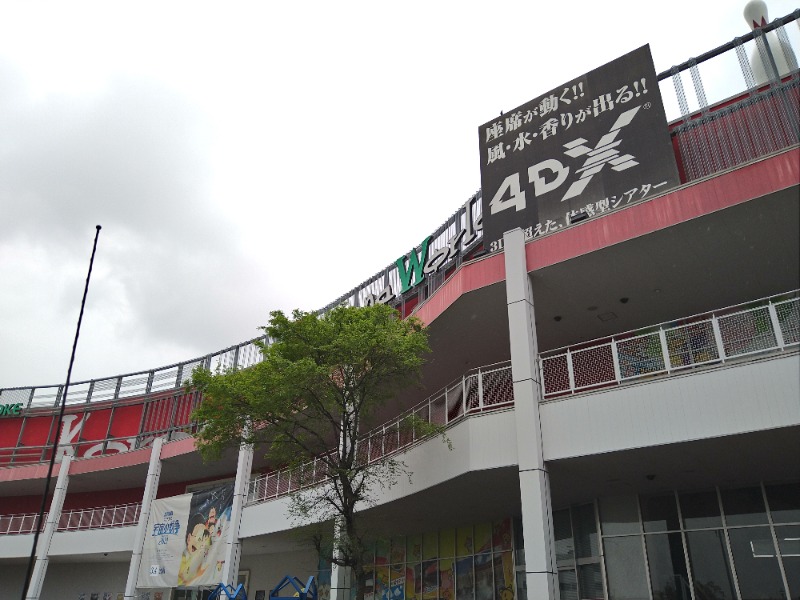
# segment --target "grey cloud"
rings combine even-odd
[[[75,322],[96,223],[103,225],[90,295],[87,310],[106,315],[116,328],[112,335],[120,339],[137,338],[184,348],[187,354],[173,359],[187,359],[257,335],[256,325],[266,322],[267,310],[278,300],[266,297],[269,284],[259,273],[259,265],[242,253],[224,206],[213,206],[207,196],[209,159],[210,131],[199,112],[180,96],[152,82],[118,79],[110,81],[105,92],[89,100],[58,96],[34,102],[27,99],[22,78],[0,64],[0,90],[7,91],[0,100],[0,250],[9,265],[19,248],[34,248],[52,272],[67,271],[74,277],[55,280],[51,296],[42,299],[56,318]],[[127,369],[157,367],[126,358]],[[113,338],[108,341],[108,353],[116,352]],[[33,311],[18,318],[35,319]],[[239,291],[240,285],[250,286],[250,292]],[[92,372],[92,376],[112,374]]]

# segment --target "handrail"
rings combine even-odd
[[[800,8],[781,18],[777,18],[767,25],[757,29],[702,54],[694,58],[688,60],[662,72],[657,75],[657,80],[663,80],[675,74],[675,73],[684,71],[718,56],[728,51],[735,49],[737,45],[741,45],[762,35],[784,26],[787,24],[800,18]]]
[[[513,406],[513,386],[510,362],[503,362],[472,369],[434,394],[390,420],[372,429],[359,437],[357,448],[359,462],[369,464],[402,452],[431,436],[419,436],[410,421],[412,416],[433,425],[449,426],[470,416],[492,410]],[[324,456],[294,469],[281,469],[260,475],[250,480],[246,504],[254,504],[318,484],[327,477]]]
[[[141,510],[141,503],[130,503],[125,504],[82,509],[74,509],[62,512],[56,530],[61,531],[72,531],[107,528],[134,525],[138,523]],[[0,535],[29,534],[35,532],[38,513],[17,514],[0,515]],[[41,521],[42,525],[47,522],[47,513],[45,513]]]
[[[539,369],[543,398],[549,399],[617,385],[644,378],[673,373],[774,351],[783,351],[800,345],[800,298],[797,290],[760,300],[612,336],[543,353],[540,358]]]
[[[217,368],[246,368],[260,361],[261,355],[257,343],[269,343],[267,336],[261,336],[207,355],[149,370],[71,383],[66,405],[114,400],[147,395],[158,392],[179,389],[188,381],[194,368],[200,365],[213,371]],[[25,409],[59,406],[64,387],[61,383],[43,386],[0,388],[0,401],[8,400],[23,403]]]
[[[595,340],[543,353],[538,362],[543,400],[696,367],[800,346],[800,290],[790,292],[670,322],[647,327],[614,336],[610,341]],[[510,363],[506,362],[470,370],[435,394],[359,438],[359,457],[361,461],[374,462],[406,450],[424,438],[417,437],[413,427],[403,427],[404,422],[412,415],[432,424],[448,426],[473,414],[514,405]],[[254,504],[320,483],[326,476],[324,460],[319,458],[296,469],[283,469],[260,475],[250,481],[247,503]]]

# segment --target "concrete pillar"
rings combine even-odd
[[[253,447],[249,445],[240,445],[234,488],[234,493],[231,511],[231,520],[228,539],[226,543],[225,562],[222,574],[222,582],[235,588],[238,575],[241,553],[241,546],[240,529],[242,514],[248,491],[253,459]]]
[[[560,596],[558,587],[549,478],[543,458],[540,412],[541,391],[538,367],[538,351],[532,290],[526,264],[524,234],[520,228],[504,233],[504,250],[508,317],[518,455],[527,591],[528,598],[558,600]]]
[[[71,463],[71,455],[64,455],[61,460],[56,484],[49,510],[46,517],[45,526],[37,546],[37,555],[28,590],[25,600],[38,600],[40,595],[49,561],[49,552],[53,536],[60,518],[69,480],[68,475]]]
[[[160,457],[163,444],[163,437],[157,437],[153,442],[146,481],[142,501],[142,506],[136,533],[125,591],[125,600],[133,600],[136,596],[136,585],[142,557],[143,549],[146,537],[152,502],[156,495],[160,479],[161,465]]]

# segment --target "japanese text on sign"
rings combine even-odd
[[[655,189],[662,193],[680,183],[669,137],[657,79],[648,47],[644,46],[579,78],[488,122],[479,128],[483,208],[484,242],[487,248],[496,250],[504,232],[519,227],[531,231],[531,237],[553,232],[576,221],[596,216],[625,204],[652,196]]]

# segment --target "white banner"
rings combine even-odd
[[[138,588],[159,588],[209,586],[220,583],[225,559],[225,550],[230,528],[230,518],[234,487],[230,484],[225,486],[153,501],[137,584]]]

